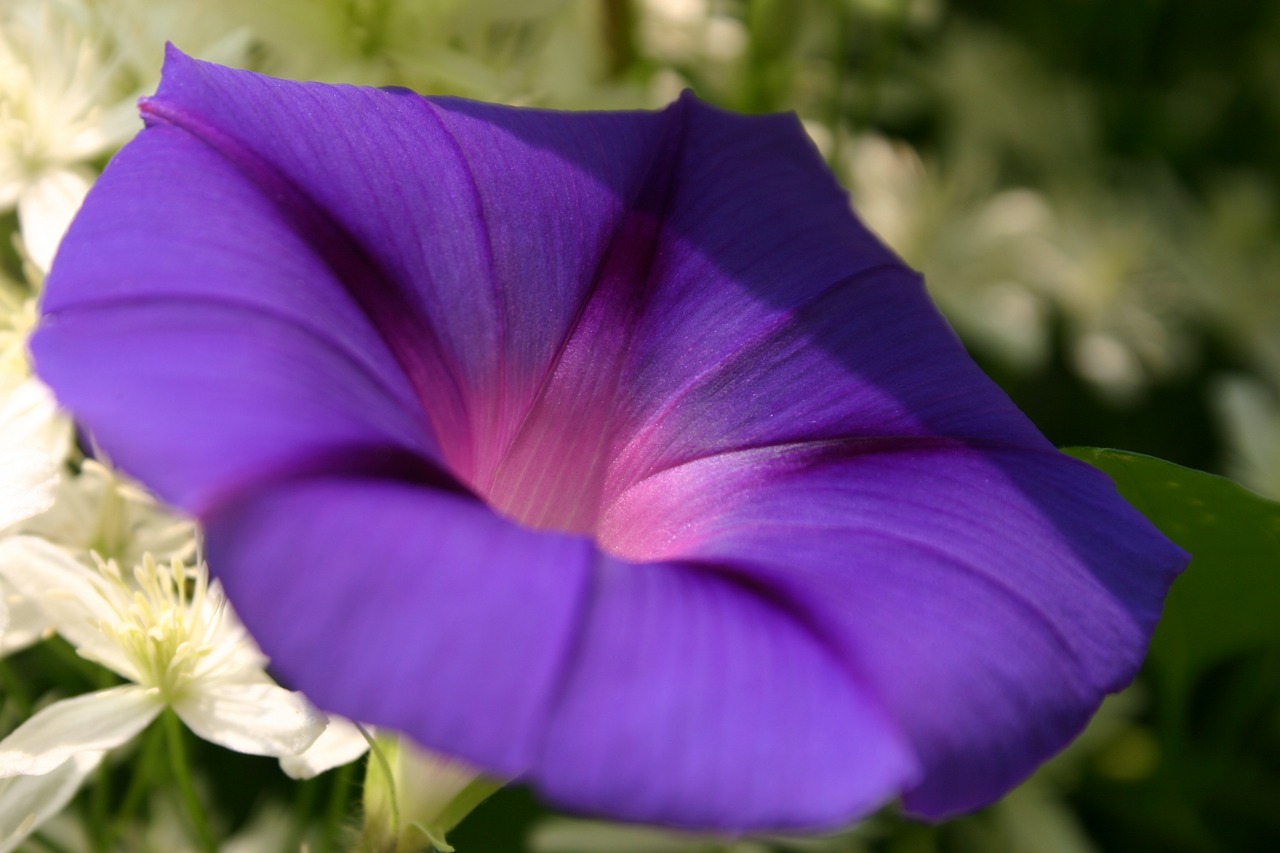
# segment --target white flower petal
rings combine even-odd
[[[7,624],[0,618],[0,658],[12,654],[33,644],[42,638],[50,628],[48,621],[41,610],[29,599],[13,592],[4,581],[0,579],[0,611],[7,611]]]
[[[109,750],[130,740],[145,728],[163,710],[163,705],[151,691],[136,685],[127,685],[58,701],[38,712],[0,742],[0,778],[24,775],[40,775],[49,773],[79,753]]]
[[[368,742],[365,737],[353,723],[341,717],[329,716],[326,728],[313,744],[300,754],[280,757],[281,769],[293,779],[308,779],[335,767],[341,766],[356,760],[368,750]]]
[[[54,458],[58,463],[62,462],[70,448],[71,437],[70,420],[58,410],[53,392],[37,378],[28,376],[20,381],[5,385],[3,401],[0,405],[0,432],[6,444],[29,448]]]
[[[18,776],[0,780],[0,853],[10,853],[29,835],[50,818],[62,810],[76,794],[85,778],[97,767],[105,754],[104,750],[77,753],[53,770],[43,775],[35,776]]]
[[[296,755],[307,749],[324,732],[325,718],[307,702],[301,693],[292,692],[268,682],[206,681],[172,705],[178,716],[201,738],[241,753],[273,756]]]
[[[58,483],[60,467],[67,449],[69,433],[65,419],[58,414],[51,394],[38,380],[29,379],[12,388],[5,388],[0,407],[0,476],[0,530],[43,511],[52,505]]]
[[[115,559],[121,567],[127,569],[141,562],[147,552],[160,564],[165,565],[174,557],[188,561],[195,556],[197,547],[194,523],[161,504],[122,475],[91,459],[86,459],[77,476],[64,478],[53,505],[49,510],[21,525],[18,531],[36,535],[78,554],[93,549],[105,559]]]
[[[58,480],[58,467],[50,464],[48,459],[33,451],[22,449],[0,448],[0,471],[4,472],[0,482],[0,529],[44,511],[51,505]]]
[[[43,272],[48,272],[62,238],[84,199],[92,182],[91,178],[81,170],[57,169],[48,171],[23,191],[18,200],[18,213],[22,238],[32,262]]]
[[[82,656],[98,662],[130,680],[138,680],[136,669],[119,644],[103,633],[98,626],[116,623],[119,619],[108,595],[124,595],[123,588],[114,590],[95,572],[80,563],[64,550],[37,537],[14,536],[0,542],[0,576],[13,587],[14,591],[32,601],[46,616],[50,625],[73,645]]]

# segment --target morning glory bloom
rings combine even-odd
[[[329,711],[397,732],[498,778],[527,780],[562,807],[631,820],[730,830],[832,827],[900,796],[911,813],[938,818],[993,801],[1076,735],[1107,692],[1125,687],[1139,667],[1169,584],[1188,558],[1123,502],[1102,474],[1057,452],[967,356],[913,273],[860,224],[793,116],[735,117],[686,96],[662,112],[554,113],[387,90],[289,82],[199,62],[171,50],[158,93],[141,104],[146,129],[115,158],[91,192],[54,261],[32,350],[38,373],[117,465],[205,525],[208,563],[281,677]]]

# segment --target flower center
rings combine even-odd
[[[136,669],[138,682],[144,686],[158,690],[162,698],[170,702],[178,700],[188,685],[206,669],[218,647],[217,639],[220,625],[226,614],[226,601],[218,588],[210,589],[204,566],[188,567],[176,558],[168,566],[158,564],[149,553],[133,571],[133,585],[127,582],[114,561],[99,561],[99,571],[111,589],[106,599],[115,612],[116,620],[100,624],[101,630],[119,645]]]

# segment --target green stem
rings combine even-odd
[[[320,783],[317,778],[310,778],[299,783],[296,788],[296,795],[293,802],[291,826],[284,849],[292,851],[301,849],[306,837],[307,832],[315,808],[315,804]]]
[[[141,753],[134,767],[134,771],[120,807],[117,811],[107,839],[107,848],[121,834],[138,809],[149,790],[151,783],[157,776],[158,767],[166,738],[166,734],[162,727],[153,726],[147,732]]]
[[[184,731],[178,717],[171,708],[167,708],[163,714],[166,737],[173,775],[178,786],[187,811],[196,833],[200,847],[204,853],[216,853],[217,846],[205,817],[195,790],[186,755]]]
[[[317,853],[328,853],[335,848],[343,822],[347,816],[349,807],[349,793],[355,772],[356,762],[351,762],[337,769],[334,773],[333,783],[325,816]]]
[[[109,831],[107,815],[109,808],[110,779],[108,769],[105,762],[98,765],[94,773],[94,780],[89,795],[89,824],[90,834],[95,844],[95,850],[106,851],[109,847]]]

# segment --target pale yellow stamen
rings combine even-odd
[[[125,581],[115,560],[96,560],[100,574],[118,593],[106,597],[117,618],[102,621],[98,627],[121,648],[136,669],[138,683],[157,691],[161,698],[170,703],[178,701],[193,682],[226,661],[225,644],[221,642],[223,623],[227,610],[225,597],[216,589],[211,590],[203,567],[191,568],[176,558],[167,566],[158,564],[148,553],[133,571],[133,585]]]

